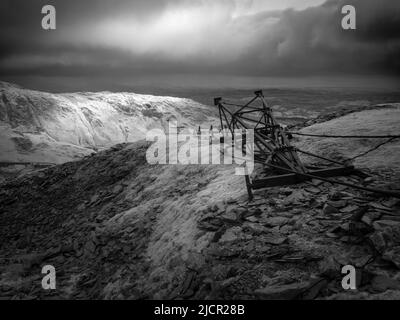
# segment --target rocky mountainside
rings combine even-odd
[[[0,297],[15,299],[81,298],[126,299],[140,298],[201,299],[209,298],[218,299],[375,299],[400,298],[400,203],[398,199],[358,191],[353,189],[316,180],[287,187],[277,187],[257,191],[253,202],[248,202],[243,176],[235,176],[232,166],[204,165],[200,166],[148,165],[144,159],[148,143],[138,142],[131,144],[121,144],[82,159],[49,168],[9,181],[0,188]],[[396,189],[399,185],[392,175],[363,168],[370,177],[349,176],[337,179],[355,184]],[[52,264],[57,270],[57,291],[45,291],[41,289],[41,267],[46,264]],[[341,266],[351,264],[357,268],[357,290],[344,291],[341,285]],[[343,148],[344,156],[349,156]]]
[[[109,147],[117,143],[134,142],[145,138],[146,132],[153,128],[163,128],[169,119],[176,119],[181,126],[197,128],[200,124],[212,122],[217,115],[217,111],[189,99],[133,94],[135,93],[86,92],[55,94],[30,90],[8,83],[0,82],[0,162],[62,163],[76,159],[89,154],[96,150]]]
[[[167,296],[186,271],[181,259],[191,261],[190,254],[199,253],[208,243],[213,233],[198,233],[197,220],[202,210],[206,210],[209,203],[217,202],[222,194],[235,198],[243,192],[242,179],[234,175],[234,168],[218,166],[200,166],[148,165],[145,159],[147,144],[139,142],[132,144],[122,144],[79,161],[71,162],[56,166],[11,181],[1,187],[0,242],[0,265],[1,272],[0,295],[17,293],[19,297],[37,296],[36,286],[40,277],[40,267],[44,261],[54,265],[59,272],[58,296],[74,298],[137,298]]]

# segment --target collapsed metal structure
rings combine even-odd
[[[266,102],[262,90],[255,91],[255,97],[250,100],[247,104],[243,105],[234,104],[224,100],[220,97],[214,99],[214,104],[218,106],[221,129],[229,129],[233,136],[235,129],[254,129],[254,161],[272,169],[274,174],[261,179],[251,178],[247,174],[245,177],[246,185],[250,201],[253,197],[252,190],[276,186],[295,184],[306,180],[317,179],[333,183],[337,183],[371,192],[382,192],[382,190],[363,187],[340,181],[331,180],[330,177],[341,176],[355,174],[365,176],[365,174],[355,169],[354,166],[343,163],[315,154],[296,148],[290,144],[290,136],[280,124],[275,120],[271,109]],[[328,162],[332,165],[317,169],[305,166],[297,154],[302,153]],[[391,191],[384,191],[384,193],[392,196],[399,197],[399,193]]]

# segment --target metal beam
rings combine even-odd
[[[312,178],[295,173],[286,174],[268,177],[263,179],[255,180],[252,182],[251,187],[254,189],[259,189],[267,187],[279,186],[288,185],[299,183],[307,180],[311,180]],[[309,174],[318,177],[330,177],[350,175],[355,173],[355,169],[352,165],[348,167],[338,167],[326,169],[317,170],[313,171],[309,171]]]

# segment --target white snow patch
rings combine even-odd
[[[6,83],[0,83],[0,161],[51,162],[60,163],[73,160],[77,157],[90,154],[94,150],[105,148],[118,143],[127,142],[133,142],[144,139],[149,130],[155,128],[166,128],[169,120],[176,120],[179,126],[197,129],[199,125],[207,128],[216,121],[217,110],[188,99],[146,95],[130,93],[113,93],[109,92],[53,94],[25,89]],[[21,150],[15,142],[15,136],[31,142],[32,146],[27,150]]]

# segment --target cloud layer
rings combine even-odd
[[[325,2],[314,0],[303,1],[295,0],[278,1],[274,0],[220,0],[165,0],[113,1],[99,0],[77,1],[49,1],[57,8],[57,31],[45,31],[41,29],[41,9],[48,1],[3,0],[0,5],[0,74],[7,76],[76,76],[99,75],[112,77],[178,73],[253,76],[294,76],[350,74],[400,75],[400,2],[396,0],[352,0],[351,4],[357,8],[357,31],[346,31],[341,28],[341,7],[350,2],[343,0],[329,0]]]

